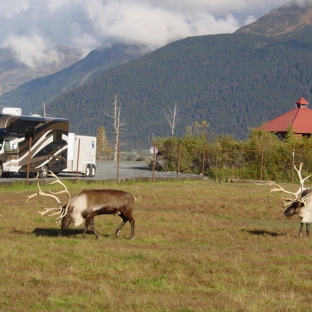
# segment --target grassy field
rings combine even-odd
[[[298,238],[299,222],[297,218],[287,220],[280,209],[282,193],[270,193],[270,187],[266,185],[261,186],[250,183],[217,183],[205,181],[162,181],[158,182],[129,182],[122,184],[74,184],[67,182],[68,188],[73,196],[84,188],[98,188],[102,187],[123,189],[130,192],[138,198],[133,215],[136,221],[135,240],[128,240],[131,225],[126,224],[117,240],[114,233],[121,220],[118,216],[100,216],[95,219],[95,225],[101,234],[101,240],[96,240],[92,232],[88,232],[85,240],[81,240],[82,228],[71,228],[67,237],[58,237],[59,227],[55,225],[54,217],[41,216],[37,211],[42,206],[49,207],[56,206],[56,202],[46,197],[37,196],[26,203],[27,196],[37,191],[35,185],[27,187],[21,184],[1,188],[0,217],[0,255],[1,259],[0,276],[0,311],[176,311],[182,312],[199,311],[310,311],[312,303],[312,263],[311,241],[306,238]],[[285,185],[287,189],[296,190],[299,186]]]

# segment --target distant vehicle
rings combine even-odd
[[[0,177],[4,174],[13,173],[40,172],[41,177],[46,177],[49,170],[57,174],[61,172],[76,172],[92,178],[96,172],[95,154],[96,156],[96,137],[80,136],[73,133],[68,133],[69,127],[69,119],[48,117],[42,117],[38,115],[22,115],[22,110],[19,108],[11,108],[5,107],[0,115]]]

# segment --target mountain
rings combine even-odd
[[[3,99],[10,103],[10,106],[17,107],[22,107],[24,113],[39,112],[44,102],[50,102],[62,94],[68,91],[76,88],[90,80],[96,77],[101,73],[109,69],[141,56],[143,52],[140,46],[123,45],[119,44],[108,48],[92,51],[84,58],[68,67],[50,75],[32,80],[20,86],[15,90],[4,95]]]
[[[237,140],[246,138],[250,127],[256,127],[291,109],[295,101],[301,96],[310,101],[312,93],[312,41],[310,21],[304,17],[310,9],[308,5],[303,8],[289,3],[288,7],[283,6],[269,13],[278,16],[275,36],[270,29],[275,28],[268,21],[273,20],[265,16],[248,27],[244,27],[233,34],[192,37],[171,43],[157,50],[112,68],[100,74],[95,78],[47,103],[47,113],[53,116],[69,118],[71,131],[81,134],[96,135],[98,127],[105,126],[108,139],[113,140],[113,119],[106,115],[112,114],[112,103],[116,94],[122,111],[121,117],[126,125],[120,139],[124,147],[131,148],[149,147],[154,136],[170,136],[170,128],[164,115],[176,102],[179,114],[176,135],[183,136],[186,127],[205,120],[210,123],[209,134],[232,134]],[[42,80],[41,90],[45,93],[33,92],[38,85],[38,81],[32,81],[20,97],[27,105],[40,106],[43,97],[50,98],[53,93]],[[277,25],[283,19],[286,25],[292,25],[292,31],[284,31]],[[54,80],[54,86],[67,87],[65,79],[62,83],[58,80]],[[73,70],[68,77],[75,79]],[[301,22],[306,19],[306,24]]]
[[[108,134],[112,133],[112,120],[104,114],[112,112],[113,95],[117,94],[121,107],[121,115],[127,125],[121,140],[132,146],[139,146],[139,142],[150,144],[153,136],[170,136],[170,130],[164,114],[177,103],[179,118],[176,133],[177,137],[183,135],[187,126],[205,120],[210,123],[210,132],[231,134],[239,140],[247,136],[249,127],[255,127],[292,108],[292,104],[301,96],[310,99],[312,92],[312,43],[307,40],[283,39],[279,40],[261,36],[240,34],[195,37],[189,38],[173,43],[135,60],[107,71],[88,83],[63,95],[48,105],[46,110],[55,116],[65,116],[72,120],[71,131],[78,133],[95,134],[99,126],[104,125]]]
[[[45,64],[41,66],[37,66],[36,69],[30,68],[17,61],[9,48],[5,48],[0,49],[0,94],[10,91],[28,81],[54,73],[75,63],[83,57],[80,50],[62,46],[57,46],[57,52],[61,57],[60,62],[51,64]]]
[[[286,4],[278,8],[273,10],[269,13],[260,18],[256,21],[237,30],[235,34],[254,34],[272,37],[282,36],[286,36],[295,38],[299,34],[301,34],[303,29],[307,28],[307,31],[311,31],[312,17],[312,3],[303,6],[299,6],[296,1],[291,1]]]

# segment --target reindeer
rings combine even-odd
[[[291,192],[287,191],[279,185],[270,181],[270,184],[276,186],[277,188],[272,189],[271,192],[280,191],[290,194],[294,196],[294,198],[289,197],[281,199],[285,202],[283,207],[287,207],[283,214],[287,217],[290,217],[296,214],[298,214],[301,219],[300,227],[299,232],[299,236],[302,237],[302,232],[304,224],[306,225],[306,231],[307,237],[309,237],[310,227],[310,223],[312,223],[312,188],[304,188],[304,183],[308,178],[312,176],[312,174],[303,179],[301,174],[303,163],[301,163],[299,169],[294,165],[294,167],[298,175],[300,181],[300,185],[299,189],[295,192]]]
[[[84,231],[82,237],[83,239],[89,226],[91,230],[92,230],[98,240],[100,238],[100,234],[94,229],[94,217],[98,215],[109,214],[119,215],[123,220],[116,230],[115,234],[118,238],[120,231],[127,221],[129,221],[131,225],[131,235],[130,239],[134,239],[134,231],[135,221],[132,216],[133,206],[136,199],[133,195],[125,191],[110,189],[86,189],[80,192],[77,196],[72,199],[67,188],[52,171],[48,171],[48,176],[52,176],[56,179],[48,184],[60,183],[65,189],[56,193],[45,193],[41,190],[39,182],[38,175],[36,179],[38,190],[36,193],[29,196],[27,201],[35,196],[39,195],[52,197],[58,202],[59,206],[58,208],[44,208],[44,211],[37,211],[42,215],[54,210],[58,210],[59,211],[49,215],[50,216],[59,214],[56,224],[61,223],[61,230],[60,235],[68,229],[69,225],[73,222],[76,227],[82,224],[84,219],[85,219]],[[68,201],[66,205],[62,205],[56,194],[66,193],[68,197]]]

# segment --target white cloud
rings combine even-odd
[[[40,37],[36,35],[29,37],[20,37],[12,34],[8,36],[8,37],[2,46],[6,48],[10,48],[13,52],[16,58],[22,63],[31,68],[36,68],[36,66],[45,64],[50,63],[55,63],[59,62],[59,56],[56,50],[52,46],[47,43]]]
[[[22,13],[20,12],[25,11],[29,8],[28,0],[12,0],[8,1],[2,1],[0,4],[0,9],[1,15],[2,15],[8,18],[14,18],[12,17],[16,14]]]
[[[0,2],[0,10],[1,25],[0,32],[0,47],[11,47],[19,61],[30,67],[45,61],[57,62],[58,58],[56,50],[53,46],[57,44],[79,48],[86,52],[97,47],[117,42],[133,43],[141,45],[151,49],[157,48],[175,40],[191,36],[222,33],[231,33],[245,24],[255,20],[275,8],[285,4],[287,0],[196,0],[72,0],[12,0]],[[295,0],[301,4],[307,1],[312,2],[312,0]]]
[[[307,4],[311,4],[312,2],[312,0],[293,0],[295,1],[291,1],[293,2],[300,6],[303,6]]]
[[[247,25],[255,21],[256,20],[254,16],[250,15],[246,18],[244,25]]]

